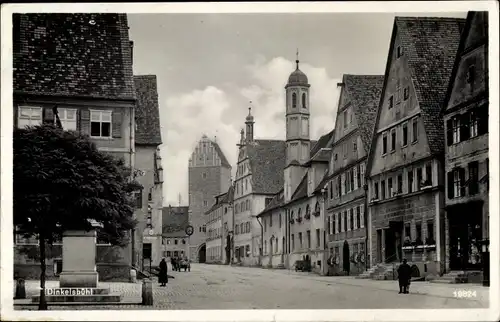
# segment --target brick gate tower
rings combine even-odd
[[[194,150],[189,161],[189,219],[190,223],[194,228],[194,232],[189,241],[189,254],[191,262],[205,262],[206,250],[205,240],[206,242],[205,212],[208,211],[215,201],[215,196],[228,191],[231,177],[231,167],[220,147],[216,142],[211,140],[204,134]]]

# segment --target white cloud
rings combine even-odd
[[[212,86],[203,89],[171,96],[163,103],[161,119],[164,141],[162,152],[165,182],[164,187],[164,204],[177,204],[178,194],[182,195],[183,204],[187,204],[188,161],[194,147],[204,133],[211,138],[217,135],[217,140],[234,169],[237,157],[237,144],[240,137],[240,129],[244,127],[245,118],[248,113],[249,100],[252,100],[252,113],[255,118],[255,138],[270,138],[285,139],[285,110],[284,89],[289,73],[295,69],[295,63],[279,57],[267,61],[262,57],[257,57],[253,65],[245,66],[242,72],[247,80],[245,87],[228,84],[223,85],[219,88]],[[311,85],[311,139],[316,139],[333,128],[338,101],[337,80],[329,77],[325,69],[301,63],[299,68],[307,74]]]

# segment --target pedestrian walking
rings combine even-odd
[[[411,275],[411,267],[407,264],[407,260],[403,258],[403,263],[399,266],[397,271],[398,273],[399,290],[399,294],[408,294],[409,292],[409,286]]]
[[[167,285],[165,284],[168,283],[168,267],[165,258],[163,258],[160,263],[159,265],[159,269],[160,268],[158,277],[160,285],[161,286],[163,287]]]

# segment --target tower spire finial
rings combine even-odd
[[[251,115],[252,103],[251,99],[249,102],[249,106],[250,105],[248,108],[249,112],[249,115]]]
[[[296,56],[296,69],[299,69],[299,50],[297,47]]]

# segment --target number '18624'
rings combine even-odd
[[[454,290],[453,293],[454,297],[462,298],[466,298],[477,297],[477,292],[474,290]]]

